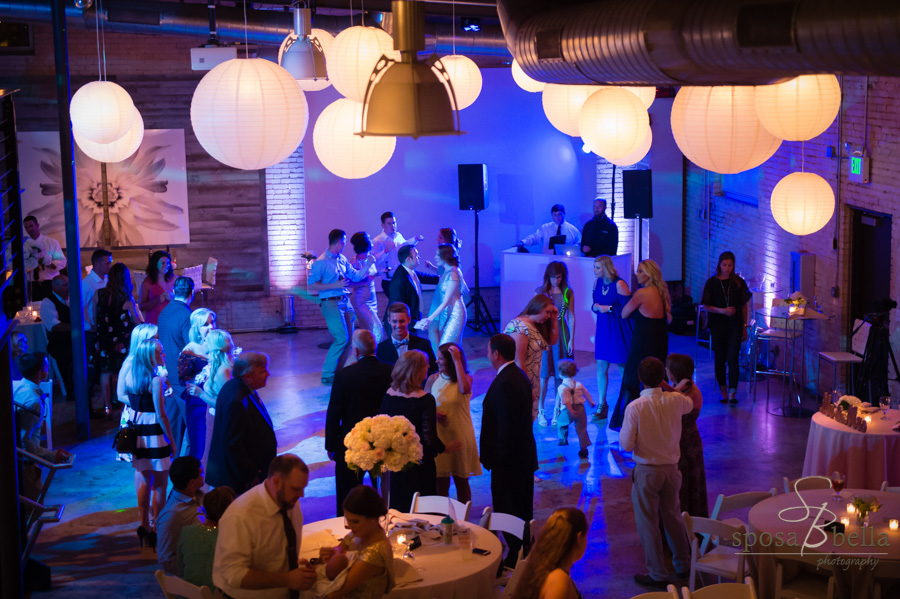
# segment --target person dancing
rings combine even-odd
[[[375,282],[377,271],[375,263],[369,264],[368,269],[364,268],[368,255],[373,249],[372,240],[367,232],[357,232],[351,236],[350,242],[353,247],[355,255],[350,263],[353,268],[361,272],[365,272],[366,276],[360,281],[349,284],[350,294],[349,299],[357,317],[357,328],[361,328],[372,332],[377,344],[387,338],[386,333],[380,319],[377,315],[378,309]],[[380,255],[374,255],[377,262]]]
[[[622,309],[622,319],[632,318],[634,323],[634,332],[624,371],[622,385],[617,403],[609,423],[609,428],[616,430],[620,429],[624,420],[625,407],[640,395],[641,385],[638,375],[638,367],[644,358],[654,357],[664,364],[668,353],[668,324],[671,320],[671,303],[667,287],[658,264],[652,260],[648,259],[639,263],[636,272],[637,281],[641,286]]]
[[[622,309],[629,301],[631,294],[627,283],[619,277],[611,258],[605,255],[597,257],[594,262],[594,273],[596,278],[593,289],[593,301],[591,309],[596,315],[595,354],[597,369],[598,397],[599,407],[593,418],[598,421],[606,419],[608,414],[608,405],[606,399],[608,387],[608,372],[610,364],[617,364],[623,370],[632,341],[633,331],[632,321],[621,318]]]
[[[416,328],[428,330],[430,341],[436,355],[440,346],[446,343],[452,343],[461,344],[467,316],[465,303],[461,295],[468,290],[460,268],[457,251],[451,244],[441,244],[436,254],[437,266],[445,268],[435,290],[435,301],[440,298],[439,303],[426,318],[417,323]],[[436,328],[430,325],[437,323]]]
[[[541,382],[538,421],[541,426],[548,426],[543,407],[547,395],[550,377],[553,377],[557,386],[561,383],[561,378],[557,372],[557,364],[560,359],[572,358],[574,354],[574,338],[575,312],[571,309],[574,301],[574,294],[568,283],[568,269],[564,263],[557,261],[552,261],[546,267],[542,286],[537,288],[535,292],[549,296],[558,311],[558,340],[543,353],[541,368]],[[554,407],[553,415],[551,424],[555,426],[557,417],[561,409],[561,405],[557,402]]]
[[[558,324],[559,312],[548,295],[538,293],[529,302],[521,314],[507,324],[503,332],[513,338],[516,344],[516,365],[523,370],[528,378],[532,388],[533,409],[532,420],[536,419],[539,411],[541,358],[544,351],[550,346],[557,343],[559,337]]]

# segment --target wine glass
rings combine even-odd
[[[881,420],[888,420],[887,412],[890,408],[891,404],[891,396],[881,396],[879,399],[879,404],[883,411],[883,415]]]
[[[841,501],[841,497],[840,492],[844,488],[845,480],[845,475],[837,471],[832,473],[831,478],[832,486],[836,493],[832,500],[837,501]]]

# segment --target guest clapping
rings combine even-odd
[[[532,421],[538,416],[541,384],[540,376],[542,356],[549,346],[557,343],[559,335],[558,326],[559,312],[550,298],[544,294],[537,294],[529,302],[521,314],[507,324],[504,330],[516,343],[515,363],[527,376],[532,388]]]
[[[140,294],[140,309],[145,315],[146,323],[158,324],[159,315],[163,309],[173,297],[174,277],[171,257],[166,251],[156,251],[150,257],[147,268],[147,278],[141,283]]]
[[[586,550],[588,525],[584,513],[575,508],[562,508],[554,511],[542,529],[528,557],[525,569],[512,595],[513,599],[575,599],[581,596],[570,574],[571,566],[583,557]]]

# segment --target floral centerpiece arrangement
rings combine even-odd
[[[862,401],[858,397],[847,395],[845,395],[840,397],[836,403],[840,405],[843,410],[846,411],[851,407],[862,407]]]
[[[805,310],[807,300],[800,291],[796,291],[788,298],[784,300],[789,309],[789,313],[793,314],[797,312],[802,315]]]
[[[881,504],[875,496],[871,495],[857,497],[856,495],[852,499],[852,504],[857,510],[857,524],[863,524],[867,523],[866,517],[870,513],[878,512],[881,507]]]
[[[344,444],[347,449],[345,456],[346,463],[352,470],[369,471],[379,476],[384,470],[398,472],[422,462],[423,448],[415,428],[409,420],[402,416],[391,417],[383,414],[372,417],[368,417],[357,423],[344,439]]]

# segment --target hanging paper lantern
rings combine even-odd
[[[526,74],[522,69],[518,62],[514,59],[511,65],[511,70],[512,76],[516,84],[525,91],[533,93],[540,92],[543,90],[546,84],[542,82],[537,81]]]
[[[552,125],[560,131],[574,137],[580,136],[578,125],[578,118],[582,107],[588,98],[594,93],[604,88],[599,86],[583,85],[569,85],[547,84],[542,91],[542,103],[545,114]]]
[[[836,76],[829,74],[822,75],[803,75],[782,83],[756,87],[756,107],[758,116],[764,127],[776,137],[784,140],[797,141],[809,140],[823,133],[834,121],[840,108],[841,98],[840,86]]]
[[[363,104],[346,98],[341,98],[326,107],[317,119],[313,133],[313,143],[316,154],[325,168],[337,176],[347,179],[358,179],[367,177],[381,170],[392,157],[396,144],[396,138],[387,136],[370,136],[362,137],[355,134],[361,126]]]
[[[634,153],[645,139],[649,130],[649,119],[647,111],[638,96],[624,89],[612,87],[602,89],[592,94],[586,101],[581,109],[578,119],[578,126],[581,136],[593,152],[607,159],[617,160]]]
[[[822,229],[830,220],[833,215],[835,207],[834,193],[830,184],[820,176],[813,173],[798,172],[787,175],[774,188],[771,198],[771,210],[774,218],[778,225],[790,233],[797,235],[807,235]]]
[[[620,159],[614,160],[607,159],[607,161],[621,167],[628,167],[642,161],[648,153],[652,144],[652,129],[648,127],[647,135],[636,151]]]
[[[642,86],[621,86],[620,89],[626,90],[638,96],[646,109],[650,108],[654,101],[656,96],[656,88],[651,86],[650,87]]]
[[[300,145],[308,125],[309,111],[305,96],[289,73],[274,62],[262,59],[232,59],[215,67],[201,79],[193,96],[191,106],[191,121],[198,140],[205,150],[218,161],[235,168],[250,170],[266,168],[284,160]]]
[[[326,70],[328,67],[328,54],[330,46],[334,40],[334,36],[324,30],[316,28],[311,29],[310,37],[317,39],[322,46],[326,56]],[[330,78],[313,80],[308,79],[304,80],[298,80],[298,84],[301,89],[308,92],[319,91],[327,88],[332,85]]]
[[[479,68],[470,58],[460,55],[451,55],[440,58],[440,60],[449,76],[459,110],[466,108],[472,104],[478,97],[482,88],[482,76]]]
[[[400,61],[400,53],[393,50],[393,38],[381,29],[372,27],[354,26],[341,31],[335,38],[326,54],[326,59],[329,78],[337,91],[351,100],[363,102],[370,76],[382,55]]]
[[[94,81],[83,86],[73,95],[70,105],[70,116],[74,130],[78,130],[84,139],[97,143],[111,143],[123,137],[133,126],[135,109],[132,99],[126,90],[117,84],[109,81]]]
[[[133,155],[139,147],[144,137],[144,122],[139,112],[135,107],[133,126],[122,138],[108,144],[98,144],[86,139],[77,129],[73,129],[73,134],[75,141],[84,154],[98,162],[115,163],[122,161]]]
[[[780,146],[781,140],[775,137],[764,128],[756,115],[754,86],[718,86],[714,87],[682,87],[677,94],[672,106],[671,125],[676,144],[687,158],[702,168],[722,174],[733,174],[757,167],[770,158]]]

